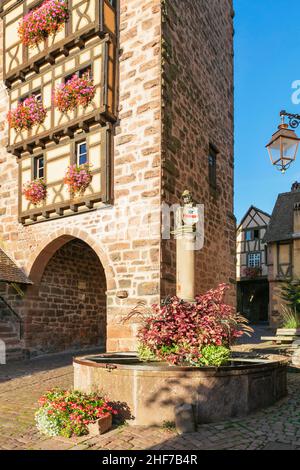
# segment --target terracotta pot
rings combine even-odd
[[[107,415],[100,418],[95,422],[88,425],[88,430],[90,435],[101,435],[108,431],[112,428],[112,416],[109,412]]]

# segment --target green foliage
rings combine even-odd
[[[230,349],[223,346],[208,345],[201,349],[201,356],[199,357],[198,366],[212,366],[219,367],[226,364],[230,357]]]
[[[284,283],[282,287],[281,294],[281,298],[287,303],[289,307],[299,315],[300,315],[300,280],[289,280]]]
[[[174,432],[176,429],[176,427],[175,422],[171,421],[164,421],[162,427],[168,431],[170,431]]]
[[[148,346],[141,344],[138,347],[137,353],[140,360],[140,361],[145,362],[151,362],[155,361],[157,362],[158,360],[155,355],[150,349]]]
[[[282,326],[283,328],[292,329],[296,329],[300,327],[300,320],[299,313],[297,313],[296,309],[291,308],[286,306],[282,306],[282,317],[283,321]]]
[[[36,425],[39,431],[44,434],[51,437],[60,435],[65,437],[80,436],[84,435],[88,433],[88,424],[95,422],[97,419],[102,418],[110,414],[117,414],[117,411],[108,403],[107,399],[96,393],[86,394],[79,391],[70,391],[56,388],[45,393],[39,400],[39,408],[35,415]]]

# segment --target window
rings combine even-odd
[[[260,267],[261,265],[261,253],[249,253],[248,256],[248,263],[247,263],[249,268],[253,268]]]
[[[44,178],[44,157],[42,156],[38,157],[35,157],[34,160],[34,179],[37,179]]]
[[[116,7],[117,0],[108,0],[108,2],[113,8],[117,8]]]
[[[248,241],[259,240],[260,238],[260,230],[258,229],[252,229],[250,230],[246,230],[245,233],[245,240]]]
[[[252,230],[247,230],[245,233],[245,240],[247,241],[251,241],[252,239]]]
[[[81,165],[86,164],[88,160],[87,147],[87,143],[86,141],[82,141],[82,142],[76,144],[76,163],[77,165]]]
[[[259,240],[260,236],[260,230],[258,229],[254,229],[253,232],[253,239],[255,240]]]
[[[19,100],[19,103],[23,103],[25,100],[26,99],[32,96],[34,96],[37,100],[38,101],[42,103],[42,95],[40,90],[37,90],[31,93],[27,93],[27,94],[22,96]]]
[[[78,76],[80,79],[83,75],[88,74],[89,78],[92,78],[92,71],[91,66],[87,66],[68,75],[64,78],[64,83],[65,83],[71,79],[74,75]]]
[[[217,174],[216,170],[217,160],[217,153],[215,149],[210,145],[209,150],[208,162],[209,172],[209,183],[211,187],[211,188],[216,189],[217,183]]]

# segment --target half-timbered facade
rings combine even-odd
[[[228,300],[235,305],[235,219],[233,213],[233,9],[231,0],[186,2],[174,0],[52,0],[56,5],[67,4],[68,15],[57,31],[47,33],[37,45],[29,46],[21,41],[19,26],[22,21],[50,0],[1,0],[1,26],[3,43],[1,63],[0,114],[3,119],[0,130],[0,246],[25,274],[29,281],[23,288],[23,296],[9,288],[1,294],[24,323],[21,347],[30,354],[98,346],[110,351],[135,350],[138,319],[122,321],[141,299],[149,306],[176,292],[176,249],[174,240],[162,240],[161,204],[177,205],[184,190],[191,189],[195,201],[205,205],[205,245],[196,255],[196,291],[203,292],[224,281],[232,285]],[[87,77],[93,84],[94,94],[86,106],[79,105],[62,112],[54,99],[54,92],[69,83],[70,77]],[[39,109],[43,108],[44,117],[31,126],[8,126],[8,115],[32,99]],[[90,171],[87,182],[81,191],[71,191],[66,181],[68,167],[89,165]],[[29,182],[40,182],[38,200],[24,189]]]
[[[18,157],[19,169],[19,221],[24,224],[61,216],[75,212],[92,209],[96,203],[108,203],[111,198],[111,161],[112,157],[111,128],[116,119],[116,38],[117,18],[114,0],[83,1],[69,0],[68,5],[69,16],[67,21],[59,31],[34,47],[23,46],[18,33],[20,21],[29,11],[44,3],[36,0],[27,0],[23,2],[2,1],[2,15],[4,23],[4,80],[9,92],[9,109],[13,110],[28,97],[34,96],[38,98],[46,112],[45,121],[29,129],[21,130],[10,127],[8,137],[8,151]],[[53,103],[54,90],[74,75],[88,73],[93,80],[95,95],[91,103],[86,107],[80,106],[68,112],[61,112]],[[64,173],[69,166],[77,163],[78,143],[84,143],[86,147],[85,163],[91,164],[93,177],[92,182],[83,197],[72,198],[64,183]],[[21,191],[25,183],[42,177],[47,183],[47,195],[42,204],[36,205],[26,200]]]
[[[294,280],[296,283],[300,278],[300,187],[299,183],[294,183],[290,192],[279,194],[273,211],[269,226],[264,239],[268,246],[268,277],[270,288],[270,295],[269,316],[271,324],[275,326],[279,326],[282,320],[281,313],[284,302],[281,296],[282,283],[287,280]]]
[[[252,322],[265,321],[268,317],[268,285],[267,278],[268,274],[267,257],[267,246],[264,239],[270,219],[270,215],[263,211],[253,206],[251,206],[243,218],[237,230],[237,271],[238,293],[238,309],[246,315]]]

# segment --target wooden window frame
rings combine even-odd
[[[75,141],[75,164],[79,166],[82,165],[87,164],[89,163],[89,159],[88,142],[86,137],[82,139]],[[78,147],[83,144],[87,145],[86,146],[86,162],[81,164],[79,162],[79,156]]]
[[[260,251],[254,251],[256,252],[251,252],[247,254],[247,267],[250,268],[260,268],[262,265],[262,255]],[[259,265],[255,264],[255,266],[251,266],[249,263],[249,261],[252,256],[259,256]]]
[[[32,96],[35,96],[40,95],[41,97],[41,102],[43,105],[43,96],[42,89],[38,87],[38,88],[35,89],[25,94],[20,96],[18,100],[18,103],[23,103],[25,100],[26,99]]]
[[[41,155],[34,156],[32,160],[32,178],[33,180],[40,179],[45,179],[46,164],[45,163],[45,154],[39,154]],[[37,162],[41,159],[43,159],[43,168],[42,166],[43,172],[43,176],[39,176],[38,171],[39,173],[40,167],[37,166]]]
[[[79,68],[75,70],[71,73],[64,76],[63,78],[63,82],[64,84],[69,80],[75,75],[76,75],[81,78],[85,71],[90,70],[90,76],[93,80],[93,70],[92,63],[89,63],[89,65],[86,65]]]

